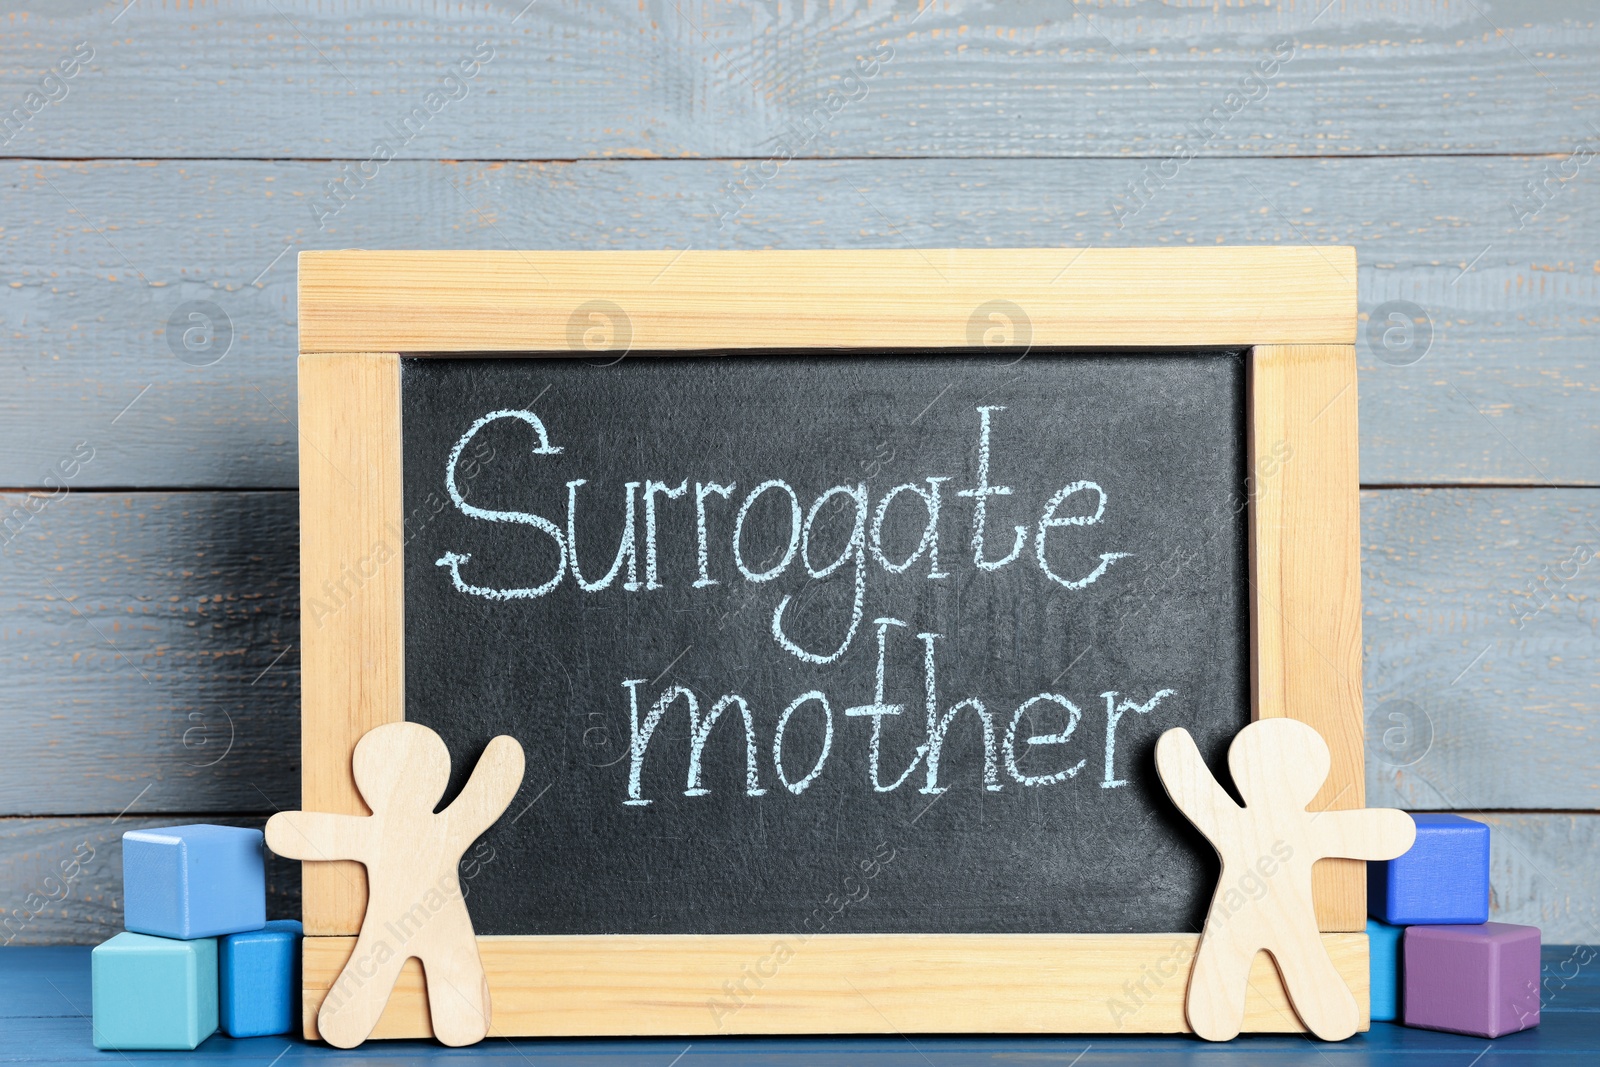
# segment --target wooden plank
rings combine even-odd
[[[971,346],[974,319],[998,292],[1027,319],[1033,344],[1126,346],[1224,345],[1283,338],[1330,344],[1259,349],[1255,437],[1285,446],[1305,470],[1271,481],[1291,488],[1286,501],[1265,494],[1271,550],[1257,561],[1272,574],[1257,603],[1291,633],[1311,632],[1306,648],[1275,643],[1259,676],[1270,694],[1259,714],[1300,716],[1296,695],[1327,690],[1323,661],[1333,654],[1347,671],[1353,699],[1305,702],[1338,754],[1322,804],[1359,806],[1361,783],[1356,497],[1356,430],[1353,349],[1332,343],[1353,338],[1355,273],[1352,249],[1291,247],[1267,249],[1160,249],[586,252],[303,252],[299,277],[302,528],[302,585],[313,626],[306,638],[302,757],[307,809],[362,814],[349,765],[357,741],[374,726],[403,719],[403,640],[398,358],[379,355],[335,355],[369,348],[409,352],[588,351],[579,323],[586,310],[601,307],[620,351],[913,346]],[[363,881],[351,863],[310,866],[306,874],[307,934],[351,934],[360,926]],[[1364,925],[1364,885],[1359,864],[1331,859],[1317,871],[1328,928],[1359,931]],[[1347,565],[1349,581],[1329,593],[1330,562]],[[1350,639],[1331,653],[1321,649],[1325,634]],[[1329,502],[1349,523],[1325,525]],[[1151,290],[1163,293],[1160,309],[1150,307]]]
[[[6,773],[0,777],[0,814],[117,813],[147,784],[137,811],[269,811],[297,807],[299,771],[294,743],[300,696],[296,496],[291,493],[73,493],[48,504],[0,554],[0,599],[8,623],[0,633],[0,673],[7,681]],[[1362,493],[1367,799],[1373,806],[1600,810],[1593,768],[1600,764],[1600,736],[1593,727],[1600,687],[1590,666],[1600,658],[1594,611],[1599,563],[1574,568],[1578,546],[1600,547],[1600,493],[1583,490],[1381,490]],[[228,721],[230,715],[237,737],[226,758],[208,767]]]
[[[1600,855],[1600,816],[1565,814],[1519,814],[1468,812],[1468,816],[1491,825],[1491,920],[1539,926],[1545,943],[1600,944],[1600,891],[1596,857]],[[1561,973],[1568,982],[1574,976],[1564,967]],[[1552,984],[1546,992],[1555,993],[1561,987]]]
[[[1355,262],[1352,248],[1290,246],[1277,248],[1029,249],[566,251],[319,251],[300,254],[298,318],[301,352],[545,352],[585,354],[592,350],[591,322],[604,316],[606,350],[663,351],[974,346],[974,318],[999,296],[1020,310],[1035,346],[1147,346],[1348,343],[1355,335]]]
[[[1355,245],[1362,315],[1393,301],[1410,301],[1428,316],[1431,347],[1420,361],[1400,367],[1416,350],[1377,354],[1360,338],[1362,477],[1368,483],[1600,484],[1600,278],[1588,269],[1600,240],[1600,184],[1583,175],[1559,184],[1550,205],[1522,220],[1512,211],[1560,160],[1467,159],[1195,160],[1130,215],[1122,190],[1141,174],[1139,161],[793,161],[740,201],[722,192],[737,165],[713,161],[534,165],[391,163],[320,232],[306,207],[337,174],[339,163],[0,163],[0,241],[11,270],[0,297],[10,359],[0,362],[0,486],[37,486],[83,440],[96,449],[73,483],[77,487],[293,487],[296,478],[294,252],[317,247],[556,248],[932,247],[1037,244],[1121,246],[1302,243]],[[211,335],[183,309],[191,301],[210,303],[220,329]],[[178,359],[168,338],[197,363],[218,352],[226,336],[231,348],[219,362],[202,368]]]
[[[815,1033],[1142,1033],[1186,1031],[1183,993],[1198,934],[1113,935],[790,935],[481,937],[478,944],[494,1002],[490,1036]],[[315,1012],[355,947],[354,937],[316,937],[303,942],[306,1036],[315,1037]],[[1245,1030],[1301,1031],[1271,960],[1258,954],[1250,971]],[[373,1034],[377,1038],[430,1037],[422,971],[413,960],[405,967]],[[1321,934],[1336,967],[1357,996],[1363,1030],[1367,1024],[1368,970],[1366,934]],[[730,997],[742,981],[747,994]]]
[[[1164,1035],[1128,1036],[1112,1041],[1069,1034],[1020,1036],[892,1034],[842,1037],[704,1038],[689,1042],[679,1038],[518,1042],[493,1041],[469,1054],[475,1067],[670,1067],[673,1057],[681,1057],[679,1067],[735,1062],[753,1067],[1008,1067],[1017,1063],[1066,1065],[1081,1055],[1081,1067],[1179,1067],[1212,1059],[1228,1064],[1303,1063],[1329,1067],[1349,1058],[1369,1067],[1464,1065],[1484,1044],[1459,1035],[1403,1028],[1387,1022],[1354,1046],[1310,1046],[1300,1034],[1261,1035],[1218,1054],[1200,1051],[1192,1040]],[[96,1067],[108,1061],[85,1041],[91,993],[90,949],[59,946],[21,949],[0,957],[0,1010],[11,1045],[32,1063],[68,1067]],[[1600,1029],[1593,1021],[1600,1008],[1600,983],[1595,982],[1593,947],[1547,944],[1541,950],[1545,992],[1539,1029],[1511,1042],[1497,1042],[1483,1062],[1581,1063],[1600,1056]],[[403,1062],[409,1067],[449,1067],[463,1058],[448,1048],[413,1042],[409,1046],[375,1045],[345,1061]],[[236,1067],[246,1054],[231,1040],[211,1041],[173,1061],[192,1067]],[[276,1049],[291,1045],[283,1065],[331,1060],[336,1056],[321,1048],[296,1049],[291,1042],[275,1040],[256,1045]],[[130,1056],[126,1062],[147,1062],[152,1058]]]
[[[400,467],[400,372],[398,356],[379,354],[300,357],[301,486],[301,590],[309,618],[302,637],[303,686],[301,704],[302,807],[308,811],[370,815],[355,786],[349,758],[358,740],[372,728],[404,719],[404,664],[403,555],[407,536]],[[304,928],[308,935],[355,932],[364,914],[367,888],[365,867],[355,861],[306,864]]]
[[[1365,676],[1368,803],[1414,809],[1531,808],[1592,810],[1600,807],[1600,739],[1594,726],[1600,693],[1597,606],[1600,602],[1600,492],[1435,490],[1430,492],[1367,492],[1362,495],[1366,632]]]
[[[203,815],[154,817],[132,814],[122,817],[0,818],[0,929],[0,945],[95,944],[123,930],[121,835],[126,831],[196,822],[262,827],[266,819],[256,816]],[[300,910],[300,864],[267,855],[267,914],[269,918],[297,918]]]
[[[1250,552],[1252,575],[1251,639],[1255,718],[1293,717],[1314,726],[1329,746],[1332,768],[1311,806],[1315,810],[1357,809],[1364,805],[1361,682],[1361,613],[1356,370],[1354,349],[1347,346],[1257,346],[1250,362]],[[1349,931],[1365,929],[1365,866],[1357,860],[1329,858],[1312,871],[1320,928]]]
[[[196,821],[261,826],[265,818],[213,815],[141,816],[136,806],[128,815],[57,818],[0,818],[0,923],[8,915],[22,927],[13,944],[90,944],[104,940],[122,929],[120,839],[123,830]],[[1492,825],[1491,920],[1540,925],[1546,944],[1600,943],[1600,901],[1595,856],[1600,855],[1600,815],[1467,811]],[[299,864],[269,858],[269,917],[296,917],[299,910]],[[47,877],[61,878],[62,865],[86,839],[96,855],[64,900],[46,902],[48,906],[22,924],[20,920],[32,910],[27,893],[43,897],[60,889],[44,883]],[[737,966],[732,974],[718,978],[738,979]]]
[[[713,156],[974,156],[1167,155],[1179,147],[1209,155],[1541,152],[1559,150],[1588,135],[1580,110],[1592,105],[1597,29],[1579,0],[1525,0],[1514,7],[1291,0],[1271,5],[1154,6],[1107,0],[1066,13],[1047,0],[999,5],[961,0],[908,4],[871,0],[822,5],[653,0],[615,5],[558,2],[462,5],[431,0],[398,17],[357,4],[290,0],[235,0],[213,6],[49,7],[11,16],[0,39],[0,70],[9,110],[81,41],[94,51],[88,65],[8,131],[7,153],[30,156],[126,156],[371,158],[379,139],[406,157],[470,159]]]
[[[300,690],[295,493],[70,494],[33,498],[35,512],[19,494],[0,494],[0,508],[12,520],[0,560],[0,675],[5,681],[5,773],[0,775],[0,814],[120,813],[215,811],[258,812],[299,806],[299,759],[291,740],[297,730]]]

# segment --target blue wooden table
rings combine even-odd
[[[0,949],[0,1063],[69,1064],[226,1063],[283,1067],[304,1062],[358,1059],[374,1063],[403,1064],[468,1060],[519,1067],[559,1063],[595,1067],[686,1067],[764,1065],[787,1067],[951,1067],[970,1064],[1094,1066],[1100,1064],[1299,1064],[1341,1067],[1380,1063],[1422,1067],[1558,1064],[1575,1066],[1600,1062],[1600,950],[1546,945],[1541,1027],[1491,1041],[1377,1023],[1371,1031],[1338,1044],[1317,1043],[1298,1036],[1245,1036],[1229,1044],[1209,1045],[1189,1037],[1105,1036],[1036,1038],[907,1036],[766,1039],[578,1040],[491,1039],[471,1049],[450,1049],[428,1042],[375,1042],[348,1052],[282,1037],[233,1040],[215,1035],[194,1052],[100,1052],[91,1047],[89,949],[81,946]]]

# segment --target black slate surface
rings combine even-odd
[[[1216,870],[1209,850],[1164,800],[1152,763],[1153,742],[1164,728],[1187,726],[1220,774],[1227,741],[1249,718],[1243,356],[1239,353],[1106,354],[1034,352],[1019,361],[978,352],[630,357],[607,367],[572,359],[405,359],[403,366],[407,718],[438,730],[455,759],[450,798],[491,735],[514,734],[529,755],[525,785],[501,820],[468,855],[462,875],[478,933],[1132,932],[1198,929]],[[1038,525],[1053,495],[1080,481],[1105,491],[1100,521],[1048,528],[1044,562],[1069,583],[1105,567],[1097,580],[1072,589],[1050,578],[1037,557]],[[936,792],[927,791],[926,648],[933,646],[937,713],[975,697],[992,716],[994,773],[988,789],[983,722],[970,705],[956,714],[942,748]],[[754,726],[758,795],[748,795],[746,734],[737,704],[728,706],[705,740],[699,793],[687,796],[691,693],[702,717],[726,694],[744,698]],[[568,483],[577,480],[576,553],[585,581],[601,580],[617,557],[630,481],[635,505],[635,589],[626,558],[606,588],[582,590],[567,563]],[[926,551],[900,574],[884,568],[872,545],[896,566],[925,540],[926,499],[902,490],[873,539],[875,511],[890,488],[911,482],[928,495],[939,477],[938,574]],[[906,623],[885,626],[885,703],[902,709],[882,717],[881,785],[921,761],[895,789],[875,790],[869,765],[874,718],[846,711],[873,704],[881,617]],[[974,564],[973,532],[983,407],[990,409],[989,484],[1011,492],[986,496],[985,561],[1004,559],[1025,526],[1016,561],[990,570]],[[771,487],[750,503],[740,539],[746,569],[763,581],[741,575],[731,548],[736,516],[753,488],[776,479],[791,487],[809,540],[790,556],[791,505],[783,487]],[[630,790],[632,693],[641,719],[672,687],[682,687],[643,749],[637,792]],[[656,493],[656,582],[647,568],[644,485],[687,486],[677,499]],[[1018,706],[1041,693],[1014,732],[1020,775],[1043,778],[1080,765],[1073,777],[1024,785],[1008,765],[1003,743]],[[1108,702],[1143,701],[1170,690],[1148,713],[1122,712],[1112,767],[1105,767]],[[706,586],[697,560],[697,482],[735,486],[728,498],[706,495]],[[1055,517],[1092,517],[1100,494],[1086,487],[1063,500]],[[833,486],[850,486],[868,502],[859,537],[852,493],[836,492],[809,521],[813,504]],[[498,411],[463,445],[456,461],[457,506],[445,481],[452,451],[480,418]],[[807,693],[823,693],[796,706],[785,725],[780,780],[772,743],[786,707]],[[772,618],[786,598],[781,633],[812,662],[779,645]],[[865,584],[852,633],[858,555]]]

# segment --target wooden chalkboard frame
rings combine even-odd
[[[404,718],[400,355],[584,353],[585,308],[625,328],[632,350],[971,348],[975,310],[998,301],[1014,327],[1024,321],[1033,345],[1102,350],[1248,346],[1252,717],[1295,717],[1319,729],[1332,751],[1332,771],[1313,808],[1364,807],[1356,380],[1356,261],[1351,247],[1256,248],[599,252],[304,252],[299,261],[301,585],[306,594],[357,575],[361,594],[302,634],[302,807],[365,815],[351,772],[351,751],[366,730]],[[1183,1032],[1183,992],[1198,934],[817,935],[737,1011],[718,1018],[708,1007],[729,981],[770,958],[781,935],[479,937],[493,996],[493,1033],[511,1035],[917,1032]],[[344,861],[304,866],[304,1020],[310,1038],[322,998],[351,953],[366,901],[364,868]],[[1317,913],[1326,946],[1368,1016],[1364,865],[1325,859],[1315,870]],[[373,1037],[430,1035],[420,965],[409,961]],[[1270,960],[1256,957],[1245,1030],[1301,1030]],[[1264,477],[1257,456],[1291,455]]]

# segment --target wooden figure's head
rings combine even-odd
[[[374,814],[432,814],[449,782],[450,752],[435,731],[416,723],[396,722],[379,726],[366,733],[356,745],[353,755],[353,772],[358,789]]]
[[[1228,748],[1228,764],[1234,783],[1247,807],[1283,806],[1302,811],[1315,796],[1328,776],[1331,764],[1329,748],[1317,730],[1304,722],[1287,718],[1269,718],[1253,722],[1238,733]]]

